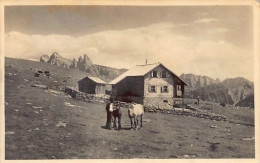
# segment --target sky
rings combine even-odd
[[[148,63],[160,62],[177,74],[188,73],[207,76],[224,80],[225,78],[244,77],[253,82],[253,9],[249,6],[5,6],[5,56],[8,57],[37,60],[44,54],[50,55],[56,51],[64,57],[71,59],[87,54],[95,64],[120,68],[130,68],[136,65],[144,64],[147,58]]]

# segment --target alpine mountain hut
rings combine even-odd
[[[140,103],[145,105],[146,104],[153,103],[158,104],[163,103],[174,104],[174,100],[181,100],[184,96],[184,86],[187,86],[187,83],[184,81],[173,72],[167,68],[161,63],[157,63],[153,64],[138,65],[129,70],[110,82],[112,86],[112,97],[117,99],[121,99],[123,101]]]

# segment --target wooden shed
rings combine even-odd
[[[105,94],[106,92],[106,82],[105,82],[99,78],[97,77],[93,77],[89,76],[82,79],[83,80],[78,81],[78,85],[79,91],[84,92],[90,94]]]

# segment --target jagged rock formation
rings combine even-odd
[[[42,55],[40,58],[40,62],[42,62],[47,63],[50,57],[46,54]]]
[[[77,67],[79,70],[84,71],[88,69],[89,67],[93,65],[93,64],[90,58],[85,54],[84,53],[84,58],[81,57],[81,56],[78,58]]]
[[[72,62],[71,60],[64,58],[59,54],[56,52],[54,52],[50,57],[48,61],[46,62],[57,66],[65,67],[69,68]]]
[[[97,76],[104,80],[104,81],[108,81],[112,80],[127,70],[128,69],[119,69],[103,66],[94,64],[88,56],[87,54],[84,54],[83,58],[81,55],[76,61],[75,57],[72,61],[68,59],[64,58],[59,54],[56,52],[54,52],[50,57],[47,55],[45,55],[41,56],[40,61],[41,62],[53,64],[53,65],[65,67],[78,70],[83,71],[93,76]]]
[[[78,65],[76,59],[74,58],[70,66],[70,68],[75,69],[77,69],[78,66],[76,65]]]

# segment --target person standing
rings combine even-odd
[[[110,104],[113,103],[113,99],[111,97],[110,99],[106,106],[107,117],[106,126],[107,129],[111,130],[112,116],[113,112],[111,112],[109,111],[110,107]]]
[[[200,97],[198,95],[197,97],[197,105],[199,106],[200,101]]]

